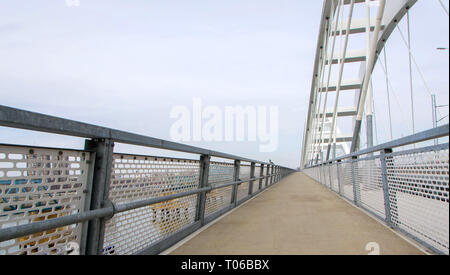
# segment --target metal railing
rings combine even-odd
[[[303,172],[312,178],[383,221],[389,226],[407,235],[426,247],[439,254],[449,254],[449,143],[395,152],[395,148],[413,144],[417,145],[421,142],[449,136],[449,124],[407,137],[380,145],[305,168]]]
[[[186,145],[65,119],[21,110],[0,105],[0,126],[10,127],[87,138],[84,150],[77,150],[11,145],[0,145],[0,254],[67,254],[73,252],[83,254],[158,254],[190,234],[266,189],[294,171],[286,167]],[[122,143],[195,154],[199,154],[199,159],[188,159],[122,154],[114,153],[114,143]],[[226,159],[217,161],[210,158]]]

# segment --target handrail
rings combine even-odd
[[[30,130],[78,137],[98,139],[109,139],[115,142],[175,151],[189,153],[212,156],[221,158],[245,161],[246,162],[253,162],[267,165],[271,165],[271,163],[264,162],[241,157],[229,154],[192,146],[137,134],[81,122],[52,116],[0,105],[0,126]]]
[[[365,149],[329,160],[318,164],[306,167],[305,169],[315,167],[327,163],[331,163],[345,159],[351,158],[384,150],[385,149],[390,149],[402,146],[404,146],[425,141],[443,137],[449,135],[449,124],[441,126],[435,128],[418,133],[382,144],[369,148]]]

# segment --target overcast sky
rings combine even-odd
[[[201,98],[204,105],[227,106],[279,106],[279,146],[275,153],[259,153],[258,142],[187,142],[192,145],[266,161],[270,159],[277,163],[291,167],[299,166],[301,148],[321,13],[323,1],[285,0],[135,0],[131,1],[105,0],[79,0],[80,6],[68,6],[65,0],[14,1],[0,0],[0,104],[165,139],[170,139],[170,127],[175,121],[169,117],[173,106],[183,105],[191,109],[193,97]],[[437,51],[436,47],[448,47],[448,18],[436,0],[420,0],[411,13],[415,54],[429,85],[437,95],[440,104],[448,104],[448,51]],[[82,140],[15,130],[0,127],[0,143],[9,143],[82,148]],[[417,118],[418,130],[431,128],[430,100],[417,76],[417,109],[424,113]],[[378,130],[380,142],[387,138],[382,95],[385,91],[383,86],[374,84],[380,95],[375,95],[376,111],[380,113]],[[392,67],[400,77],[393,81],[401,102],[409,92],[407,82],[401,85],[404,69]],[[399,113],[395,136],[408,135],[409,129]],[[397,56],[396,52],[406,52],[398,37],[392,39],[390,54]],[[155,151],[119,146],[116,150],[151,153]],[[402,111],[408,116],[409,108],[406,103]],[[448,114],[448,109],[443,108],[442,114]],[[168,155],[167,151],[155,153]]]

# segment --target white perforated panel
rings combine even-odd
[[[322,184],[323,184],[328,187],[330,187],[330,167],[328,165],[324,165],[322,169],[323,169],[323,179]]]
[[[90,154],[82,151],[75,151],[0,145],[0,228],[6,228],[55,218],[78,213],[84,211],[85,197],[83,190],[87,188],[88,172]],[[6,241],[0,243],[0,255],[11,254],[65,254],[68,242],[75,242],[80,246],[82,225],[74,224]]]
[[[449,254],[449,144],[390,154],[386,154],[386,163],[387,169],[386,173],[390,212],[392,224],[413,236],[417,239],[445,254]],[[355,182],[357,201],[365,208],[378,215],[381,219],[385,220],[385,198],[380,156],[371,156],[354,160],[347,159],[339,163],[339,180],[341,187],[342,195],[354,202],[354,189],[353,182]],[[331,166],[332,186],[334,191],[336,187],[336,177],[335,170],[336,164],[305,169],[303,172],[312,178],[327,186],[330,179],[328,174]],[[354,170],[352,175],[352,165]]]
[[[352,201],[354,200],[354,192],[352,178],[352,163],[349,161],[345,161],[340,164],[340,180],[342,188],[342,192],[344,196],[348,199]]]
[[[337,171],[337,164],[335,163],[329,166],[330,167],[331,185],[332,190],[336,192],[339,192],[339,185]]]
[[[433,151],[421,153],[414,153],[390,157],[387,158],[387,164],[389,192],[389,196],[392,222],[400,228],[426,242],[431,244],[441,251],[449,254],[449,151],[448,150]]]
[[[384,219],[385,217],[384,197],[382,180],[381,167],[381,163],[379,158],[371,158],[373,159],[359,160],[354,163],[355,182],[357,189],[357,198],[361,205],[367,208],[375,213]]]

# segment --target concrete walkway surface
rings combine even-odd
[[[366,255],[370,252],[365,248],[378,247],[380,254],[420,255],[425,253],[420,250],[360,210],[350,204],[328,189],[301,173],[295,173],[285,178],[281,181],[209,227],[170,253],[172,255],[344,255]]]

